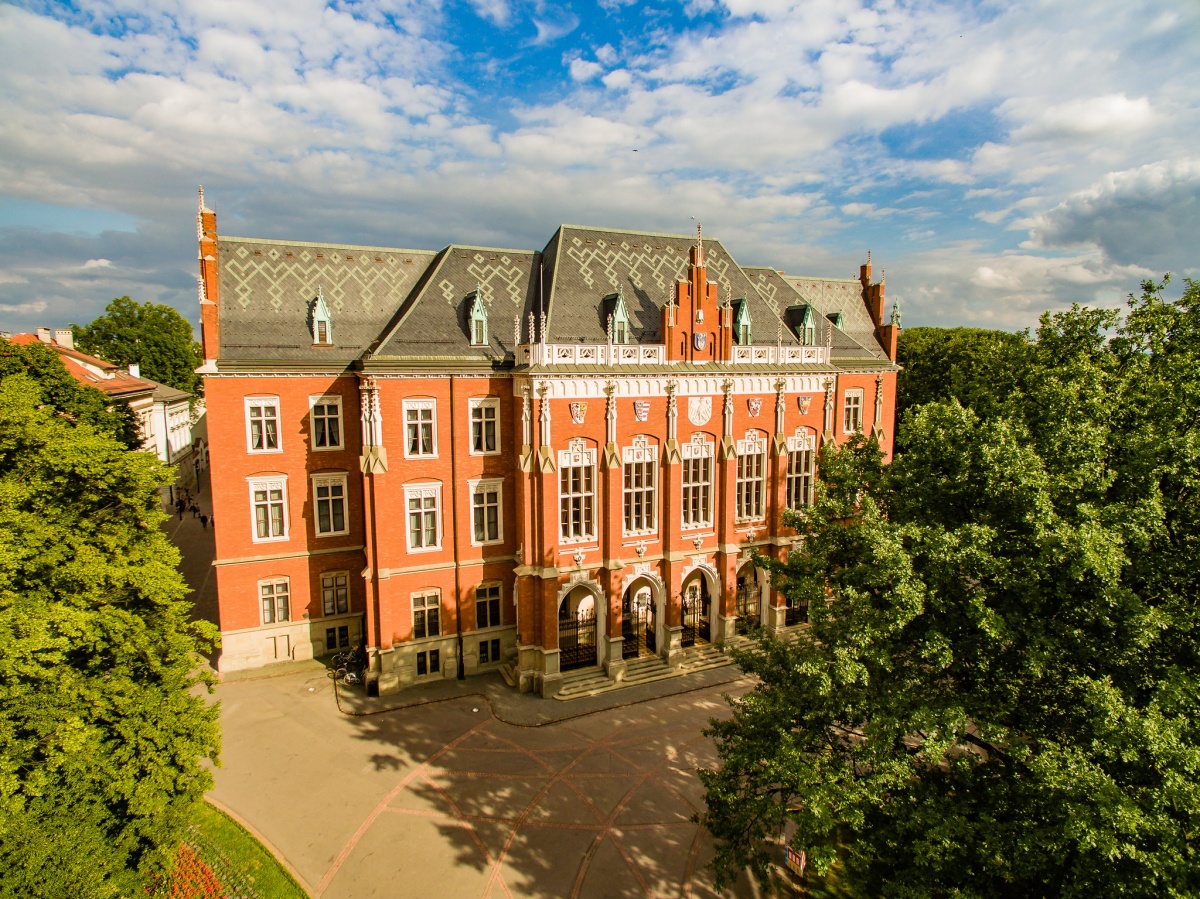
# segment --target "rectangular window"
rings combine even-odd
[[[316,535],[323,536],[349,533],[346,518],[346,498],[347,480],[345,474],[335,476],[318,476],[313,478],[314,502],[316,514]]]
[[[290,621],[289,588],[289,583],[286,578],[272,581],[260,582],[260,594],[262,609],[262,618],[263,624],[270,624]]]
[[[440,651],[436,649],[418,652],[416,658],[416,670],[417,676],[423,676],[440,673]]]
[[[325,643],[327,651],[332,651],[340,648],[344,649],[349,647],[349,626],[340,626],[335,628],[327,628],[325,634]]]
[[[495,398],[469,400],[470,418],[470,453],[476,455],[494,454],[499,453],[498,417],[499,411],[499,400]]]
[[[310,419],[311,423],[313,448],[319,450],[342,449],[341,399],[337,397],[315,397],[310,399],[311,407]]]
[[[789,451],[786,481],[786,500],[788,508],[796,510],[812,505],[814,490],[814,472],[815,442],[811,436],[802,435],[788,440]]]
[[[477,544],[496,543],[502,541],[502,480],[470,482],[468,484],[471,494],[473,529],[472,543]]]
[[[436,435],[435,400],[405,400],[403,404],[406,430],[405,449],[405,457],[436,456]]]
[[[595,451],[575,448],[559,453],[560,473],[560,534],[563,541],[576,541],[594,538],[594,505]]]
[[[421,639],[440,635],[440,593],[435,591],[427,593],[416,594],[412,597],[413,617],[414,622],[413,635],[414,639]]]
[[[440,548],[440,484],[405,487],[409,550],[427,550]]]
[[[736,488],[736,518],[742,520],[763,518],[765,513],[765,485],[766,463],[765,442],[752,438],[738,442],[738,450]]]
[[[272,452],[280,450],[279,420],[279,402],[277,397],[246,398],[248,452]]]
[[[500,662],[500,644],[501,642],[499,638],[488,641],[482,639],[479,643],[479,664],[485,664]]]
[[[349,611],[348,590],[348,574],[344,572],[321,574],[321,581],[323,608],[323,615],[328,616],[339,614],[344,614]]]
[[[848,434],[860,433],[862,429],[862,413],[863,391],[860,387],[856,389],[847,390],[844,397],[844,424],[843,433]]]
[[[327,651],[333,651],[337,649],[337,628],[327,628],[325,632],[325,646]]]
[[[711,500],[713,444],[695,438],[682,446],[682,527],[712,526]]]
[[[634,445],[623,450],[623,468],[624,532],[628,535],[652,532],[656,526],[656,486],[657,458],[656,447],[649,445],[645,437],[639,437],[634,439]]]
[[[250,481],[250,488],[252,512],[253,542],[263,542],[287,539],[286,480],[282,479]]]
[[[476,591],[476,629],[482,629],[501,626],[500,584],[479,586]]]

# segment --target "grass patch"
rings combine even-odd
[[[236,879],[258,895],[272,899],[309,899],[308,895],[271,853],[248,832],[230,817],[205,802],[199,802],[192,822],[197,832],[195,840],[201,857],[221,879]],[[229,888],[237,886],[230,882]]]

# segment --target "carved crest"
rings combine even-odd
[[[694,332],[693,337],[693,343],[695,351],[701,351],[705,350],[707,343],[707,334],[703,332]]]
[[[758,417],[760,414],[762,406],[762,398],[753,397],[748,399],[748,409],[750,417]]]
[[[647,421],[650,408],[650,402],[645,400],[636,400],[634,403],[634,409],[635,419],[640,422]]]
[[[812,402],[812,395],[803,395],[798,398],[799,409],[801,414],[807,414]]]
[[[578,424],[584,423],[588,404],[585,402],[570,402],[569,407],[570,413],[573,423]]]
[[[712,413],[712,398],[709,396],[691,397],[688,400],[688,416],[689,420],[693,425],[700,426],[707,424],[711,417]]]

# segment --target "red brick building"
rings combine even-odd
[[[216,215],[202,206],[199,225],[203,335],[222,635],[222,671],[308,657],[365,641],[382,693],[425,679],[504,666],[522,690],[553,694],[567,668],[597,665],[618,679],[628,659],[653,653],[674,664],[695,644],[720,641],[751,625],[778,631],[802,620],[747,561],[750,547],[786,554],[794,539],[781,514],[811,502],[815,447],[866,430],[891,454],[898,324],[884,321],[884,284],[872,282],[869,259],[856,280],[793,277],[770,268],[739,266],[717,240],[563,225],[541,251],[453,246],[435,252],[217,236]]]

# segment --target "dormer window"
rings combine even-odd
[[[812,307],[808,305],[790,307],[787,311],[787,322],[802,345],[807,346],[812,346],[816,344],[817,332],[814,314]]]
[[[735,301],[734,322],[734,340],[739,345],[749,345],[751,341],[751,320],[748,302],[744,299]]]
[[[611,303],[611,312],[609,317],[611,332],[611,339],[614,344],[623,345],[629,343],[630,331],[630,321],[623,295],[623,290],[619,289],[617,293],[604,298],[607,302]]]
[[[827,319],[838,329],[844,331],[844,320],[842,312],[838,311],[826,314]]]
[[[478,289],[470,295],[471,303],[468,318],[468,322],[471,346],[485,346],[489,343],[487,310],[482,298],[481,293]]]
[[[328,346],[333,344],[331,329],[331,315],[323,297],[322,287],[318,287],[317,296],[313,301],[311,312],[313,344]]]

